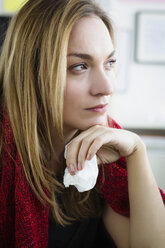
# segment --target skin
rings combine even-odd
[[[108,31],[103,22],[98,17],[87,17],[79,20],[78,25],[75,25],[72,31],[69,42],[68,51],[68,68],[66,88],[64,103],[64,129],[78,129],[85,130],[91,126],[98,125],[106,125],[107,116],[107,111],[104,113],[97,113],[87,110],[87,109],[100,104],[107,104],[107,109],[110,98],[114,91],[115,76],[114,71],[114,63],[112,62],[115,58],[113,54],[114,50],[113,44]],[[93,25],[97,25],[98,33],[93,29]],[[86,54],[92,58],[81,58],[81,56],[85,56]],[[112,56],[108,55],[112,54]]]
[[[63,154],[65,144],[71,140],[67,152],[66,164],[72,176],[78,170],[82,170],[86,159],[91,159],[96,154],[98,158],[98,164],[112,162],[118,160],[121,155],[126,156],[128,176],[128,185],[130,205],[130,219],[126,218],[114,212],[108,204],[103,215],[103,219],[105,226],[119,248],[153,247],[162,248],[165,243],[165,208],[149,164],[145,146],[140,137],[133,133],[126,130],[115,129],[107,127],[107,113],[109,101],[114,91],[115,76],[114,69],[114,47],[109,33],[102,20],[95,16],[84,17],[77,22],[74,26],[70,38],[68,48],[68,62],[66,86],[64,101],[64,131],[65,137],[62,141],[56,133],[55,137],[56,143],[55,145],[57,154]],[[90,108],[101,104],[108,104],[103,111],[97,108],[91,110]],[[78,130],[82,130],[80,134],[71,139]],[[89,55],[87,56],[78,56],[79,53]]]

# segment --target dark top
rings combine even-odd
[[[113,241],[109,234],[107,232],[105,228],[101,219],[85,219],[80,221],[76,221],[72,224],[64,227],[58,224],[56,224],[49,219],[49,231],[48,248],[93,248],[97,247],[104,248],[116,248],[116,246]]]

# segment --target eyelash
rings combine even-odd
[[[84,63],[78,63],[80,64],[72,65],[73,66],[69,67],[69,71],[70,70],[74,69],[77,70],[75,69],[81,66],[82,66],[86,69],[87,69],[87,65]],[[82,69],[78,70],[77,71],[82,71],[80,70]]]
[[[110,60],[105,64],[110,63],[111,63],[111,67],[112,66],[116,63],[116,59],[111,59],[113,60]]]
[[[78,72],[79,72],[85,69],[85,70],[89,67],[85,64],[87,63],[81,63],[73,65],[67,69],[71,70],[75,70],[74,69]],[[116,59],[112,59],[108,61],[107,61],[106,65],[109,63],[111,63],[111,67],[110,65],[111,68],[116,62]],[[83,69],[78,70],[77,68],[80,67],[83,66]]]

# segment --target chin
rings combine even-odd
[[[107,116],[107,115],[103,117],[105,118],[100,118],[96,120],[86,121],[84,124],[84,119],[82,122],[80,126],[82,126],[78,129],[83,130],[85,130],[93,126],[98,125],[107,126]]]

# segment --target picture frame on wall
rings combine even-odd
[[[135,60],[137,63],[152,64],[165,64],[165,11],[142,11],[136,13],[135,18]]]

